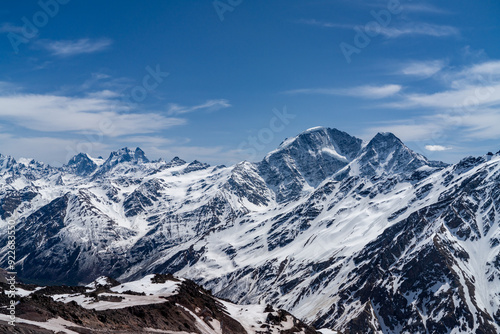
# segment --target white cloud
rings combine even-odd
[[[72,97],[52,95],[28,94],[20,94],[0,96],[0,119],[6,120],[28,129],[45,132],[99,133],[112,137],[130,134],[150,133],[186,123],[185,119],[166,117],[156,113],[136,113],[130,112],[129,108],[113,98],[113,94],[109,92],[102,92],[84,97]]]
[[[500,127],[498,126],[500,123],[500,109],[492,109],[486,108],[472,112],[468,112],[461,114],[455,114],[449,115],[447,114],[439,115],[435,118],[444,123],[443,126],[448,126],[448,128],[463,128],[462,134],[464,140],[477,140],[496,139],[500,139]]]
[[[388,85],[376,86],[368,85],[352,87],[348,88],[314,88],[302,89],[290,90],[283,93],[290,94],[309,94],[332,95],[349,96],[366,98],[371,99],[380,99],[392,96],[398,93],[402,90],[402,86],[393,84],[386,84]]]
[[[420,4],[403,4],[402,7],[402,11],[405,12],[423,13],[440,14],[450,14],[450,12],[446,10],[436,7],[432,5],[428,4],[418,3]]]
[[[455,143],[483,140],[496,140],[500,139],[500,109],[481,109],[477,111],[465,113],[448,113],[436,111],[436,113],[418,118],[386,122],[381,125],[373,126],[366,131],[364,137],[367,138],[378,132],[391,132],[404,141],[421,142],[441,142],[444,138],[451,140]]]
[[[14,156],[16,159],[23,158],[30,158],[55,166],[60,166],[64,164],[73,156],[78,153],[75,150],[87,148],[88,145],[82,145],[82,141],[77,139],[57,138],[44,136],[30,137],[20,137],[12,134],[4,133],[0,133],[0,139],[2,143],[1,153]],[[92,151],[100,151],[109,153],[110,149],[104,144],[100,142],[96,142],[92,144]]]
[[[49,40],[43,40],[39,41],[39,45],[50,52],[54,55],[63,57],[72,56],[80,54],[85,54],[98,52],[107,49],[113,42],[109,39],[104,38],[102,39],[93,40],[86,38],[83,39],[75,40],[53,41]]]
[[[344,90],[347,95],[355,96],[359,96],[368,98],[372,98],[376,99],[388,97],[396,94],[400,92],[403,86],[392,84],[387,85],[379,86],[363,86],[346,89]]]
[[[445,67],[445,62],[441,60],[436,60],[432,61],[415,62],[409,63],[403,66],[399,73],[404,75],[421,77],[424,78],[430,77],[435,74],[441,71]]]
[[[122,141],[132,143],[135,145],[144,146],[144,147],[148,146],[152,146],[159,147],[170,145],[176,143],[176,141],[175,140],[159,136],[128,136],[124,138],[123,137]]]
[[[423,116],[397,120],[374,126],[368,129],[368,133],[387,131],[393,132],[403,140],[437,143],[428,146],[427,150],[442,151],[439,144],[444,137],[455,142],[466,142],[482,140],[500,140],[500,78],[500,61],[494,60],[473,64],[460,68],[448,68],[440,70],[439,75],[433,76],[440,84],[444,84],[443,89],[426,93],[412,93],[409,88],[397,95],[395,101],[383,104],[378,107],[402,109],[417,109]],[[411,70],[406,73],[417,73],[418,66],[409,66]],[[447,150],[451,147],[443,146]]]
[[[363,136],[365,138],[370,138],[378,132],[390,132],[394,134],[399,138],[405,142],[410,141],[415,141],[432,140],[440,133],[442,125],[429,119],[423,119],[418,121],[412,120],[407,120],[387,122],[382,125],[375,126],[367,129],[367,130]]]
[[[385,104],[386,107],[399,108],[426,108],[454,113],[479,112],[479,108],[483,109],[500,105],[500,61],[490,61],[472,65],[462,69],[443,71],[437,78],[442,83],[447,86],[440,91],[428,93],[412,93],[400,94],[401,100]],[[418,72],[418,66],[411,66],[407,73],[414,73]],[[428,74],[432,72],[430,67]],[[425,65],[420,67],[426,69]]]
[[[452,89],[430,94],[409,94],[405,95],[403,100],[404,101],[386,104],[386,106],[398,107],[399,108],[418,107],[447,109],[451,112],[459,112],[470,111],[477,108],[482,107],[492,106],[500,104],[500,83],[496,83],[485,86],[472,86],[462,89]]]
[[[457,142],[466,141],[489,140],[496,140],[500,138],[500,79],[500,61],[495,60],[470,65],[460,69],[449,69],[434,77],[446,86],[440,91],[436,91],[425,94],[421,93],[402,93],[398,95],[399,100],[381,105],[387,108],[397,108],[401,109],[410,108],[417,109],[421,112],[426,112],[424,117],[402,120],[395,122],[388,122],[381,126],[374,127],[369,130],[392,131],[404,140],[419,141],[434,141],[439,142],[443,135]],[[440,148],[431,146],[436,152]]]
[[[452,149],[451,147],[448,147],[440,145],[426,145],[425,148],[426,150],[431,151],[444,151]]]
[[[209,100],[202,104],[193,106],[183,106],[176,104],[169,104],[167,113],[170,115],[176,115],[190,113],[196,111],[202,110],[209,111],[214,111],[230,107],[231,105],[228,100],[224,99],[219,99],[217,100]]]
[[[489,61],[483,63],[472,66],[469,70],[470,73],[477,74],[500,74],[500,61]]]
[[[450,87],[456,90],[461,89],[465,89],[478,86],[483,87],[495,84],[496,83],[500,83],[500,61],[486,61],[488,62],[479,63],[456,72],[452,72],[445,74],[443,78],[445,82],[449,82]]]
[[[422,22],[409,22],[411,23],[402,24],[395,26],[382,26],[378,23],[378,30],[374,30],[379,34],[389,38],[396,38],[406,36],[414,36],[418,35],[436,37],[443,37],[456,36],[460,34],[460,30],[456,27],[445,25],[439,25]],[[364,25],[357,25],[323,21],[313,19],[303,20],[297,21],[300,23],[327,28],[351,29],[358,28],[364,29]],[[375,22],[377,21],[371,20]]]
[[[149,152],[154,156],[167,158],[175,155],[192,158],[204,159],[211,162],[227,161],[237,155],[223,147],[188,147],[189,140],[185,138],[170,139],[162,136],[168,128],[187,124],[187,119],[171,114],[180,115],[199,110],[211,111],[229,107],[228,99],[209,100],[201,104],[189,107],[172,105],[170,117],[167,112],[145,111],[139,112],[132,106],[122,99],[122,95],[111,89],[103,89],[90,92],[86,89],[81,88],[76,91],[85,90],[86,94],[70,95],[68,89],[63,89],[60,93],[40,94],[29,94],[21,87],[15,86],[8,82],[0,82],[0,118],[2,153],[15,155],[22,151],[22,156],[27,156],[56,165],[66,163],[73,155],[84,152],[93,156],[106,155],[111,151],[123,146],[139,146]],[[107,75],[95,74],[96,80],[109,79]]]
[[[411,23],[397,27],[381,27],[380,33],[388,38],[396,38],[404,36],[419,35],[435,37],[443,37],[454,36],[459,35],[459,30],[456,28],[451,26],[430,24],[428,23]]]

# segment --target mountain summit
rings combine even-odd
[[[68,163],[64,166],[71,170],[71,172],[77,175],[83,176],[92,174],[98,167],[98,166],[87,154],[83,153],[79,153],[79,154],[70,159]]]
[[[145,155],[144,151],[138,147],[133,151],[126,147],[117,151],[111,152],[108,158],[100,167],[96,173],[97,175],[101,175],[111,170],[116,166],[123,163],[135,163],[133,164],[142,163],[148,163],[149,159]]]
[[[395,175],[399,175],[409,177],[418,169],[425,166],[431,168],[439,168],[446,167],[447,164],[440,162],[430,161],[425,157],[413,151],[404,144],[401,140],[391,133],[378,133],[361,151],[358,156],[352,164],[351,169],[357,174],[368,176]]]
[[[360,152],[362,141],[340,130],[321,127],[316,127],[305,131],[297,136],[286,140],[275,150],[269,153],[258,166],[260,173],[276,193],[278,203],[297,199],[305,189],[315,187],[324,180],[347,165]]]

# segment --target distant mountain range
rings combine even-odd
[[[430,160],[410,149],[391,133],[379,133],[368,143],[336,129],[317,127],[286,140],[259,163],[242,162],[232,166],[210,166],[198,161],[189,163],[179,159],[150,161],[142,150],[125,148],[111,153],[108,159],[95,159],[81,152],[62,167],[56,168],[31,160],[17,160],[0,154],[0,227],[5,230],[7,220],[13,216],[17,221],[16,239],[19,277],[25,281],[40,284],[86,284],[104,275],[126,282],[155,273],[170,273],[193,280],[219,297],[241,304],[271,304],[288,311],[318,328],[330,328],[349,333],[500,333],[500,153],[468,158],[452,165]],[[0,266],[6,266],[6,248],[2,248]],[[6,233],[1,233],[0,245],[7,245]]]

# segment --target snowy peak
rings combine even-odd
[[[138,147],[133,151],[127,147],[126,147],[116,151],[112,152],[106,161],[102,165],[98,170],[97,175],[102,174],[112,169],[116,166],[123,163],[132,163],[136,164],[141,163],[148,163],[149,159],[145,155],[144,151]]]
[[[96,163],[85,153],[80,153],[69,160],[67,164],[63,167],[70,170],[72,172],[77,175],[84,176],[92,174],[98,167]]]
[[[14,158],[10,156],[6,156],[0,153],[0,168],[3,169],[8,169],[15,165],[17,163],[15,159]]]
[[[207,168],[211,166],[210,165],[205,163],[203,163],[197,160],[195,160],[189,164],[183,171],[185,173],[189,173],[195,171],[202,170]]]
[[[149,162],[149,160],[145,155],[144,151],[138,147],[137,147],[134,153],[134,157],[135,161],[148,162]]]
[[[367,146],[378,147],[380,150],[380,148],[391,147],[398,147],[405,146],[401,140],[392,133],[390,132],[378,132],[372,139]]]
[[[367,176],[377,176],[393,174],[394,175],[402,175],[409,178],[416,170],[424,166],[432,167],[443,167],[447,164],[436,162],[431,162],[421,155],[413,151],[409,148],[397,137],[394,134],[386,132],[387,133],[378,133],[362,150],[359,156],[351,165],[351,171],[355,171],[355,174]]]
[[[287,139],[281,143],[277,150],[271,152],[266,156],[265,160],[272,159],[273,156],[285,153],[294,158],[299,158],[305,154],[309,154],[313,156],[330,155],[341,161],[347,161],[353,159],[357,154],[361,148],[361,139],[356,138],[340,130],[323,127],[314,127],[303,132],[295,137]]]
[[[393,157],[392,155],[396,152],[407,152],[412,158],[416,158],[419,160],[427,161],[426,158],[417,154],[410,149],[397,137],[394,134],[387,132],[383,133],[379,133],[372,138],[365,147],[360,155],[367,154],[374,156],[377,156],[378,160],[382,162]]]
[[[117,151],[111,152],[109,157],[104,164],[109,164],[125,162],[149,162],[149,159],[147,159],[143,150],[138,147],[133,151],[126,147]]]
[[[283,202],[300,197],[306,189],[314,187],[346,166],[352,159],[356,157],[361,149],[362,141],[359,139],[339,130],[321,127],[317,127],[308,130],[291,139],[287,139],[275,150],[269,153],[259,165],[259,171],[266,181],[274,191],[279,202]]]
[[[178,166],[186,164],[186,161],[183,160],[176,156],[177,157],[175,157],[171,160],[169,164],[171,164],[173,166]]]

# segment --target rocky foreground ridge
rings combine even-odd
[[[8,324],[5,306],[0,309],[0,333],[31,333],[35,334],[64,333],[75,334],[113,333],[128,334],[157,333],[236,334],[287,334],[291,333],[322,334],[283,310],[275,310],[272,306],[254,305],[238,305],[217,298],[190,280],[178,279],[171,275],[148,275],[140,280],[122,284],[115,280],[105,277],[101,277],[87,286],[50,286],[42,287],[35,285],[17,284],[16,322],[14,327]],[[8,305],[10,299],[4,292],[9,289],[5,283],[0,283],[0,305]]]

